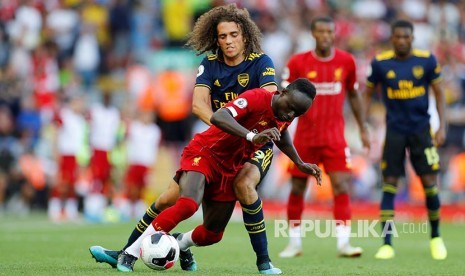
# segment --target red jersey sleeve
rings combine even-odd
[[[253,89],[240,94],[238,98],[232,101],[225,105],[225,109],[226,107],[232,114],[235,119],[238,120],[253,111],[258,104],[257,102],[259,99],[257,92],[258,89]]]

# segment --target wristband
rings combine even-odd
[[[256,134],[253,132],[249,132],[248,134],[247,132],[246,139],[251,142],[252,142],[254,137],[255,137]]]

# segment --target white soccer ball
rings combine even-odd
[[[175,262],[178,260],[180,252],[179,246],[177,240],[172,236],[164,232],[156,232],[155,234],[145,237],[142,241],[140,248],[140,256],[145,265],[152,269],[157,270],[165,270],[170,268],[174,266]]]

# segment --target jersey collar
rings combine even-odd
[[[329,61],[333,59],[335,55],[335,48],[333,48],[335,47],[331,48],[331,54],[327,57],[323,58],[318,56],[315,51],[316,50],[312,50],[311,52],[311,55],[316,59],[320,61],[325,62]]]

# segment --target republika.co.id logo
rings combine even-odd
[[[393,237],[397,237],[401,234],[424,234],[428,232],[428,222],[407,222],[395,224],[393,220],[388,220],[381,230],[381,221],[377,220],[353,220],[351,222],[352,230],[349,235],[350,237],[367,238],[376,237],[374,238],[384,237],[390,233]],[[337,237],[337,225],[346,225],[347,222],[335,220],[317,220],[303,220],[299,221],[275,220],[274,225],[274,237],[304,237],[313,235],[319,238]],[[298,225],[300,221],[300,226],[289,230],[289,225]]]

